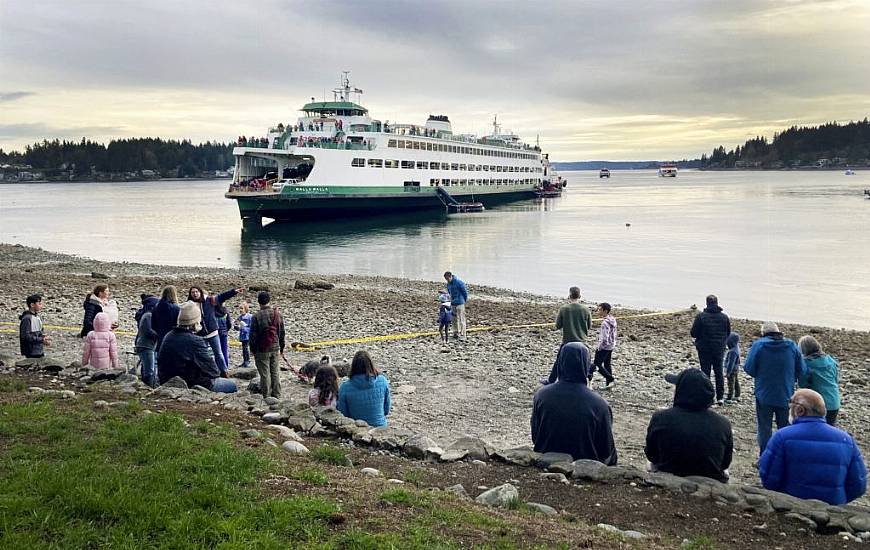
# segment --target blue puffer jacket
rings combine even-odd
[[[458,305],[463,305],[467,302],[468,295],[466,286],[464,282],[454,275],[453,275],[451,281],[446,284],[446,288],[451,298],[451,304],[455,306]]]
[[[386,415],[391,411],[391,398],[389,384],[384,376],[371,377],[364,374],[357,374],[341,384],[336,409],[348,418],[366,421],[369,425],[377,427],[387,425]]]
[[[794,391],[794,387],[798,378],[807,372],[807,368],[798,347],[792,340],[786,339],[779,333],[771,333],[754,342],[748,354],[743,368],[746,373],[754,378],[755,398],[761,404],[774,407],[788,407],[788,402]]]
[[[818,499],[833,505],[845,504],[865,494],[867,482],[867,471],[859,450],[854,440],[848,433],[828,425],[823,417],[798,417],[792,425],[779,430],[772,437],[759,462],[759,473],[765,488],[805,499]]]

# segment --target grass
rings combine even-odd
[[[27,385],[23,380],[17,379],[2,378],[0,381],[0,392],[6,393],[10,393],[21,392],[27,389]]]
[[[705,535],[700,535],[679,546],[683,550],[714,550],[716,547],[715,542],[709,537]]]
[[[327,444],[322,444],[310,453],[311,458],[317,461],[338,466],[350,466],[352,463],[346,452],[337,447]]]
[[[403,480],[414,485],[414,486],[419,487],[423,486],[424,482],[424,475],[421,471],[417,470],[407,470],[403,476]]]
[[[313,485],[322,486],[326,486],[329,481],[327,474],[323,471],[311,468],[307,468],[294,472],[292,478],[304,481]]]

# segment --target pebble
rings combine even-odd
[[[292,454],[297,455],[306,455],[310,452],[307,447],[300,443],[296,441],[289,440],[282,443],[282,448]]]
[[[374,468],[367,467],[361,469],[360,472],[368,476],[374,477],[378,477],[381,475],[380,471]]]

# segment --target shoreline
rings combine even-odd
[[[17,245],[0,244],[0,322],[17,324],[17,317],[24,308],[24,296],[37,291],[45,294],[44,322],[48,325],[80,325],[84,296],[96,283],[108,283],[122,313],[119,330],[135,332],[133,317],[141,292],[158,293],[163,284],[175,284],[183,296],[189,285],[198,283],[214,293],[241,285],[249,289],[246,299],[251,302],[255,289],[268,288],[286,316],[288,340],[306,342],[406,332],[437,330],[437,292],[442,283],[383,277],[165,266],[123,262],[104,262]],[[337,346],[321,351],[287,353],[294,366],[328,353],[334,360],[350,358],[356,350],[366,347],[393,387],[394,407],[389,424],[428,434],[440,444],[467,433],[505,447],[530,444],[529,423],[532,399],[540,377],[548,373],[560,341],[560,333],[547,327],[470,333],[468,343],[443,345],[434,337]],[[614,415],[614,432],[621,463],[644,466],[643,442],[651,413],[672,403],[673,388],[662,375],[698,365],[689,332],[694,313],[686,311],[652,317],[624,318],[647,310],[618,306],[614,311],[619,319],[619,341],[612,361],[617,386],[601,394],[610,402]],[[843,402],[838,425],[853,434],[864,453],[870,452],[870,434],[864,429],[870,408],[867,373],[870,368],[870,332],[785,323],[779,323],[788,338],[796,340],[804,334],[813,334],[840,363]],[[552,323],[562,299],[471,284],[468,310],[469,326]],[[740,404],[716,409],[731,420],[734,430],[734,463],[731,470],[733,480],[757,485],[754,412],[751,378],[742,375],[743,398]],[[73,333],[55,332],[47,354],[68,361],[81,358],[81,342]],[[741,334],[742,358],[759,331],[760,321],[732,318],[733,329]],[[0,333],[0,353],[18,356],[17,328],[4,324]],[[287,378],[283,383],[285,396],[303,401],[308,388]],[[335,285],[335,289],[319,291],[296,289],[296,280],[311,282],[321,280]],[[132,350],[132,337],[118,336],[123,365],[131,360],[122,352]],[[241,363],[239,348],[231,348],[231,364]],[[594,345],[598,325],[594,323],[586,344]],[[238,298],[227,303],[237,316]],[[91,272],[106,274],[109,279],[92,279]],[[855,502],[870,505],[867,496]]]

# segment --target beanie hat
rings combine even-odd
[[[765,321],[762,325],[761,329],[762,335],[773,333],[781,333],[776,323],[769,321]]]
[[[195,331],[201,330],[201,313],[199,305],[196,302],[188,301],[183,303],[180,307],[177,323],[178,326],[193,326]]]

